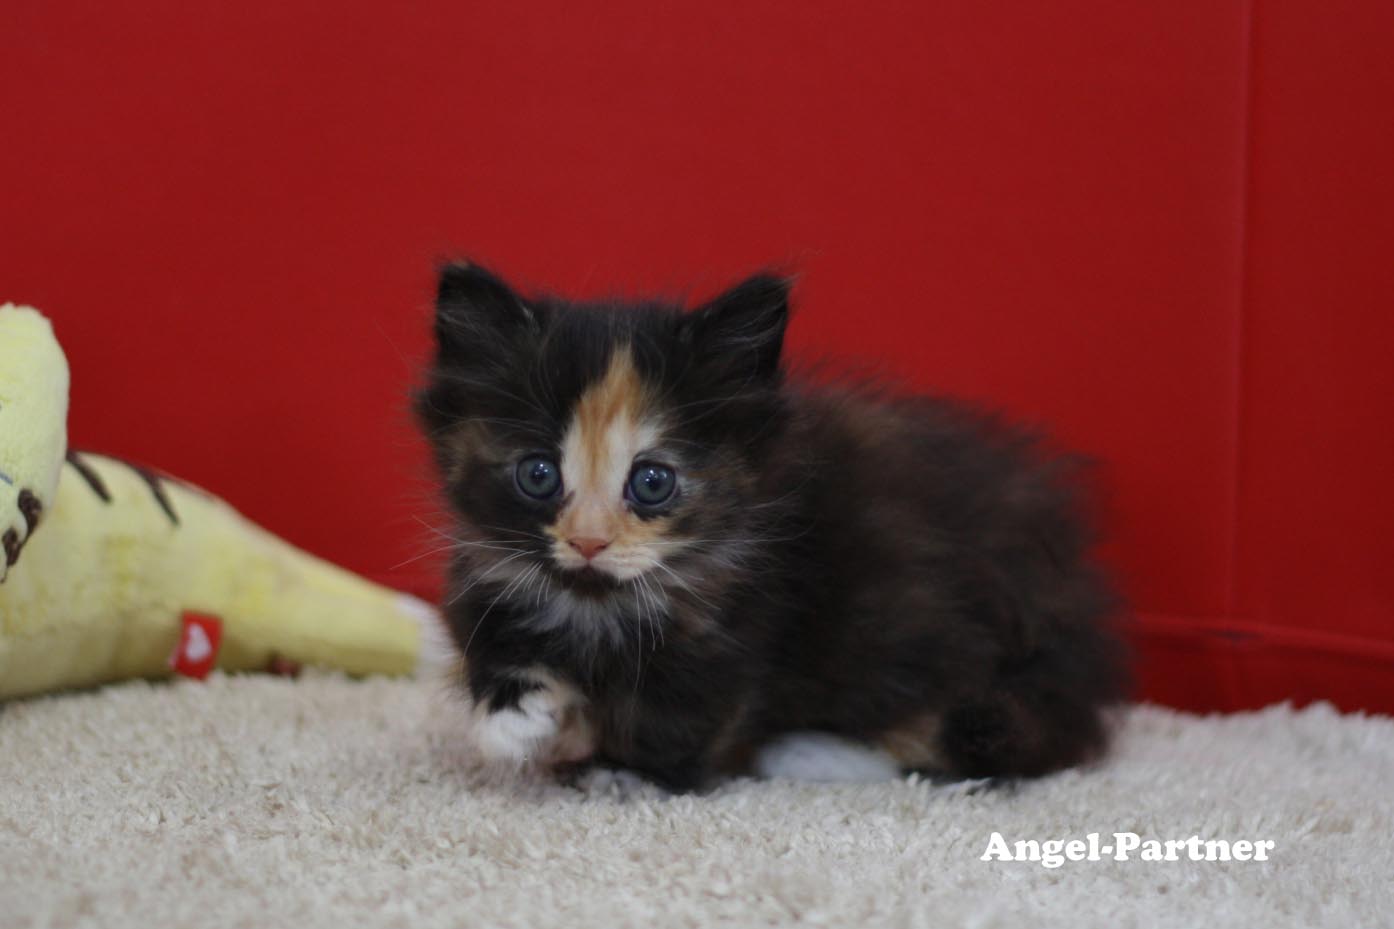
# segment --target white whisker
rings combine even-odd
[[[655,561],[653,567],[657,568],[665,572],[669,576],[685,591],[709,609],[714,611],[718,608],[708,600],[700,595],[687,581],[666,565],[659,561]]]
[[[529,553],[525,551],[521,551],[508,557],[493,565],[459,590],[447,601],[446,606],[453,605],[472,589],[489,578],[495,571],[513,561]]]

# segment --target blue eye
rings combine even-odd
[[[640,463],[635,466],[631,473],[628,484],[629,495],[633,501],[645,506],[657,506],[669,500],[675,491],[677,482],[675,472],[666,466],[650,463]]]
[[[519,490],[529,497],[540,500],[544,500],[552,497],[561,489],[561,478],[559,468],[552,459],[542,456],[530,456],[519,462],[515,470],[515,477]]]

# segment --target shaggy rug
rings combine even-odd
[[[833,926],[1394,926],[1394,719],[1340,716],[1326,705],[1201,719],[1147,706],[1128,711],[1114,755],[1102,765],[1010,789],[914,780],[848,785],[740,781],[705,796],[671,797],[612,778],[580,789],[481,772],[460,747],[457,706],[432,684],[311,676],[295,681],[265,677],[215,678],[205,684],[131,685],[13,704],[0,711],[0,926],[577,927],[817,924]],[[1020,841],[1080,840],[1080,854],[1094,831],[1111,847],[1117,833],[1134,833],[1139,843],[1127,859],[1001,860]],[[1149,843],[1194,837],[1274,843],[1265,860],[1191,860],[1189,847],[1173,846],[1175,860],[1142,860]]]

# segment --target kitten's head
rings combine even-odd
[[[459,523],[461,553],[476,574],[498,581],[518,580],[519,587],[566,591],[574,597],[602,599],[651,575],[655,584],[684,586],[733,567],[756,522],[761,449],[783,426],[784,409],[779,391],[781,346],[788,310],[786,280],[756,275],[692,312],[660,303],[578,303],[522,295],[479,266],[455,264],[443,269],[436,303],[436,361],[417,403]]]

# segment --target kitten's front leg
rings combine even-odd
[[[607,728],[601,747],[601,761],[612,766],[631,770],[677,793],[709,787],[715,778],[741,770],[747,753],[747,705],[743,682],[698,663],[671,666],[649,675],[637,698],[619,713],[620,724]]]
[[[586,700],[580,692],[551,670],[539,665],[520,668],[492,668],[480,672],[472,665],[470,671],[470,684],[475,702],[472,736],[474,747],[489,761],[518,765],[529,764],[558,765],[578,762],[590,757],[595,749],[595,737]]]

